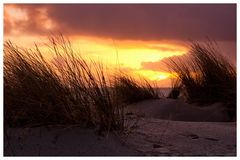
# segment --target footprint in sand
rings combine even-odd
[[[220,141],[218,139],[212,138],[207,138],[209,137],[205,138],[206,140],[215,141]]]
[[[164,147],[158,144],[153,144],[153,148],[159,148]]]
[[[194,134],[188,134],[187,137],[189,137],[193,139],[199,139],[200,137],[198,135]],[[218,139],[209,137],[204,137],[204,139],[212,141],[220,141]],[[202,138],[203,138],[203,137],[202,136]]]
[[[198,139],[200,137],[198,135],[194,134],[191,134],[187,135],[187,136],[193,139]]]

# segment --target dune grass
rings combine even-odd
[[[180,59],[179,61],[171,59],[167,63],[171,71],[177,73],[177,78],[180,82],[180,86],[184,88],[187,98],[188,102],[191,102],[201,104],[211,104],[216,102],[220,102],[224,103],[228,112],[230,117],[234,119],[236,118],[236,70],[234,66],[224,57],[223,58],[215,43],[209,42],[204,44],[192,43],[189,54],[189,60],[182,62]]]
[[[129,104],[141,101],[147,99],[154,99],[158,98],[158,94],[156,90],[154,88],[146,79],[142,78],[139,83],[136,79],[135,79],[128,75],[124,74],[119,74],[115,77],[115,81],[114,85],[117,95],[125,104]]]
[[[5,126],[14,127],[28,127],[52,124],[79,124],[86,127],[94,126],[102,130],[124,130],[124,106],[130,103],[150,98],[156,97],[154,90],[146,80],[145,85],[141,85],[129,76],[127,77],[122,74],[116,74],[112,78],[107,74],[105,65],[91,60],[88,61],[82,57],[72,48],[71,43],[62,36],[50,38],[49,44],[45,44],[49,49],[49,53],[42,52],[36,44],[35,49],[27,49],[16,46],[9,41],[4,43],[4,122]],[[48,58],[44,55],[48,54]]]
[[[106,74],[103,65],[92,61],[87,63],[87,61],[76,53],[72,48],[70,42],[66,41],[63,37],[58,38],[52,38],[48,46],[51,52],[55,58],[52,60],[47,60],[37,46],[34,50],[29,50],[17,47],[10,42],[4,42],[4,121],[6,125],[14,127],[32,126],[36,125],[55,124],[80,124],[84,126],[98,126],[102,130],[117,130],[123,128],[123,108],[121,104],[117,104],[112,97],[114,92],[110,91],[108,80],[106,78]]]
[[[176,99],[179,97],[181,88],[181,84],[179,80],[178,79],[174,80],[176,79],[172,79],[172,87],[170,92],[167,96],[167,98]]]

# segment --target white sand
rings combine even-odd
[[[162,99],[160,100],[149,100],[128,106],[126,110],[126,130],[125,135],[118,136],[110,132],[106,137],[98,136],[93,129],[83,129],[77,126],[68,127],[64,126],[41,127],[25,129],[21,128],[12,128],[8,130],[8,138],[5,138],[5,155],[51,155],[96,156],[108,155],[117,156],[146,155],[155,155],[162,156],[171,155],[176,156],[180,155],[195,156],[201,156],[208,155],[215,156],[219,155],[232,156],[236,156],[236,122],[224,122],[228,120],[227,112],[223,110],[222,104],[217,104],[200,108],[194,105],[187,104],[180,100]]]

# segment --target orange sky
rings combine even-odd
[[[42,6],[8,5],[4,4],[4,40],[10,40],[19,45],[28,48],[33,47],[35,41],[44,51],[44,47],[42,44],[47,41],[50,34],[60,31],[69,38],[74,48],[78,50],[85,57],[95,60],[100,60],[110,68],[116,67],[116,63],[118,63],[121,69],[135,76],[140,75],[145,77],[149,80],[157,83],[159,87],[169,87],[171,83],[170,79],[171,75],[167,71],[165,67],[161,68],[161,59],[173,56],[179,56],[187,53],[186,41],[172,38],[164,38],[160,39],[148,38],[137,38],[129,36],[129,38],[120,38],[115,35],[118,31],[114,31],[113,35],[107,35],[104,33],[101,37],[100,33],[96,33],[84,30],[75,34],[71,33],[66,24],[59,23],[58,19],[50,18],[50,10],[55,8]],[[95,26],[98,19],[93,20],[88,22]],[[155,64],[150,67],[146,67],[146,64]],[[126,32],[132,35],[130,31]],[[138,26],[135,26],[137,31]],[[133,28],[132,33],[135,33]],[[155,69],[159,66],[159,68]]]
[[[164,58],[181,55],[187,52],[186,47],[176,44],[167,42],[147,41],[120,41],[116,40],[93,37],[81,36],[75,36],[73,37],[69,37],[73,47],[85,57],[98,61],[101,61],[109,67],[107,68],[114,68],[120,66],[120,69],[132,75],[137,76],[145,76],[148,80],[156,82],[161,87],[169,87],[172,81],[168,80],[171,75],[166,70],[158,71],[144,68],[141,63],[148,62],[157,62]],[[40,37],[26,36],[21,37],[13,36],[5,36],[5,40],[9,39],[18,45],[29,48],[34,47],[35,42],[39,45],[41,50],[47,51],[46,46],[45,48],[44,43],[48,41],[48,38],[44,36]]]

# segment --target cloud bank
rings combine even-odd
[[[11,5],[27,13],[29,19],[24,21],[18,20],[18,26],[22,32],[34,34],[44,33],[48,34],[51,29],[60,31],[72,35],[82,34],[106,37],[120,39],[147,40],[180,40],[184,41],[189,40],[201,40],[209,37],[216,40],[227,41],[236,41],[236,4],[130,4],[49,4],[22,4],[12,5],[5,4],[4,9]],[[5,33],[8,34],[12,29],[18,29],[11,24],[5,14],[4,17],[4,23]],[[52,22],[52,26],[48,27],[45,26]]]

